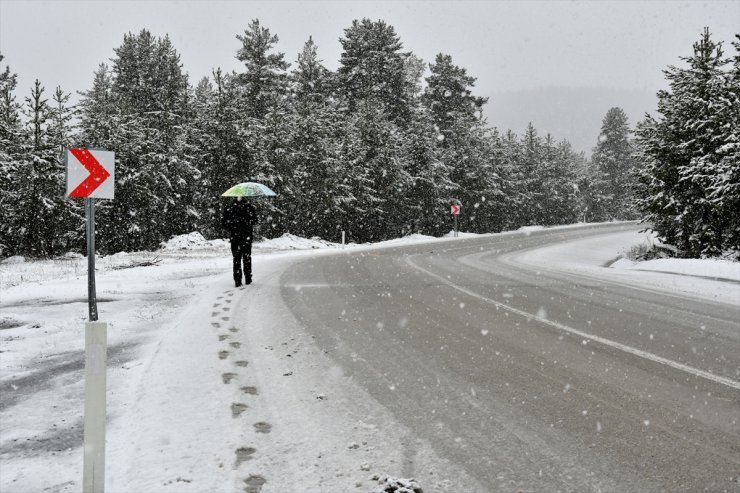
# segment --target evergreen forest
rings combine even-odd
[[[108,63],[100,63],[87,89],[75,88],[76,99],[64,88],[47,89],[38,79],[30,89],[18,88],[11,61],[0,56],[0,256],[48,257],[85,249],[83,201],[65,198],[65,150],[69,147],[101,148],[116,152],[115,199],[96,201],[97,249],[101,253],[155,249],[172,236],[198,230],[209,239],[221,237],[222,192],[238,182],[261,181],[278,193],[278,198],[257,200],[260,237],[275,237],[287,233],[339,242],[343,230],[353,242],[379,241],[415,233],[439,236],[451,230],[450,200],[461,200],[460,230],[482,233],[516,229],[522,226],[641,219],[681,256],[714,256],[740,250],[740,41],[734,40],[732,57],[705,31],[681,67],[669,66],[664,72],[670,88],[657,94],[658,112],[638,123],[634,133],[623,110],[616,105],[605,113],[590,159],[553,135],[540,133],[531,124],[520,132],[490,127],[486,118],[487,99],[476,93],[476,77],[443,52],[427,62],[407,51],[394,27],[381,20],[354,20],[339,40],[342,50],[337,71],[326,69],[318,47],[310,37],[300,53],[290,56],[277,50],[279,37],[255,19],[235,38],[233,55],[241,62],[240,70],[226,73],[219,69],[198,80],[191,80],[168,36],[159,37],[146,30],[125,34]]]

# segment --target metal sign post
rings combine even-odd
[[[85,325],[85,391],[84,414],[83,493],[103,493],[105,482],[105,445],[106,399],[107,339],[107,323],[98,321],[95,276],[95,198],[114,199],[114,171],[115,157],[113,152],[76,148],[67,150],[65,157],[66,167],[67,197],[85,198],[87,254],[88,258],[88,299],[89,321]]]
[[[88,294],[89,320],[95,323],[98,319],[96,296],[95,273],[95,204],[93,198],[85,198],[86,224],[86,236],[87,246],[88,268]]]

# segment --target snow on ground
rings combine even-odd
[[[167,241],[158,252],[125,252],[96,259],[100,319],[109,323],[108,415],[106,471],[108,492],[283,491],[379,491],[404,476],[410,442],[414,442],[414,463],[427,465],[419,485],[427,491],[471,491],[479,488],[417,440],[316,348],[281,304],[279,274],[297,258],[334,253],[341,245],[289,235],[254,244],[254,285],[234,290],[231,280],[229,244],[222,240],[208,241],[195,233]],[[87,317],[86,259],[75,254],[54,260],[2,262],[0,270],[0,492],[77,491],[81,490],[84,323]],[[559,268],[656,289],[670,289],[727,302],[738,301],[738,284],[634,269],[675,270],[697,273],[687,262],[645,263],[625,269],[603,267],[626,249],[645,240],[643,235],[626,232],[538,249],[512,256],[506,261],[531,263],[544,268]],[[349,245],[344,248],[364,249],[456,240],[418,235],[372,245]],[[701,263],[700,274],[737,280],[738,265]],[[528,228],[522,232],[529,235],[541,228]]]
[[[632,247],[654,241],[649,234],[637,232],[633,230],[590,238],[574,240],[503,256],[505,261],[534,266],[543,270],[554,269],[568,271],[584,276],[607,280],[640,288],[676,293],[736,305],[740,304],[740,263],[724,260],[702,259],[664,259],[636,262],[625,259],[626,254]]]
[[[714,259],[657,259],[646,261],[636,262],[625,258],[621,258],[610,265],[610,268],[669,273],[691,276],[704,277],[714,279],[740,282],[740,262],[736,262],[728,260]]]
[[[267,310],[279,300],[279,273],[298,257],[330,253],[342,245],[287,236],[254,244],[254,284],[247,289],[233,289],[229,245],[222,240],[208,241],[196,233],[171,239],[155,252],[124,252],[95,259],[99,317],[108,323],[108,364],[106,490],[112,492],[286,491],[281,486],[290,483],[295,491],[372,491],[383,486],[383,475],[402,476],[405,447],[400,443],[411,435],[336,369],[307,339],[300,342],[301,352],[294,350],[289,383],[271,348],[284,350],[276,340],[293,343],[299,337],[287,317],[288,310]],[[87,318],[87,259],[73,254],[56,260],[3,262],[0,271],[0,492],[79,491],[81,482],[84,345],[84,324]],[[446,489],[444,476],[458,476],[423,443],[416,444],[416,457],[436,467],[435,483]],[[326,384],[320,391],[313,387],[318,380]],[[251,328],[249,337],[237,333]],[[390,243],[406,244],[419,238]]]

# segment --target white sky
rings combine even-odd
[[[584,87],[589,86],[655,91],[663,85],[662,69],[688,54],[704,27],[708,25],[717,38],[729,42],[740,29],[740,1],[675,2],[671,1],[633,2],[452,1],[334,2],[157,1],[68,1],[0,0],[0,48],[12,70],[19,75],[18,97],[26,95],[36,77],[51,91],[58,84],[67,92],[89,89],[96,66],[114,57],[113,48],[120,46],[124,33],[147,28],[156,35],[169,34],[193,83],[215,68],[239,69],[240,63],[233,57],[240,44],[234,36],[243,32],[252,18],[257,18],[281,38],[278,47],[292,63],[307,38],[312,35],[328,68],[337,68],[341,47],[338,40],[354,18],[382,19],[394,26],[406,48],[430,62],[439,51],[451,54],[455,63],[464,67],[477,79],[478,95],[546,86]]]

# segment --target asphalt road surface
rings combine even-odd
[[[507,254],[576,238],[639,228],[622,225],[548,231],[338,254],[301,261],[285,271],[281,279],[283,299],[301,324],[346,372],[409,429],[432,445],[436,453],[492,491],[740,491],[740,308],[616,284],[547,269],[538,272],[506,260]]]

